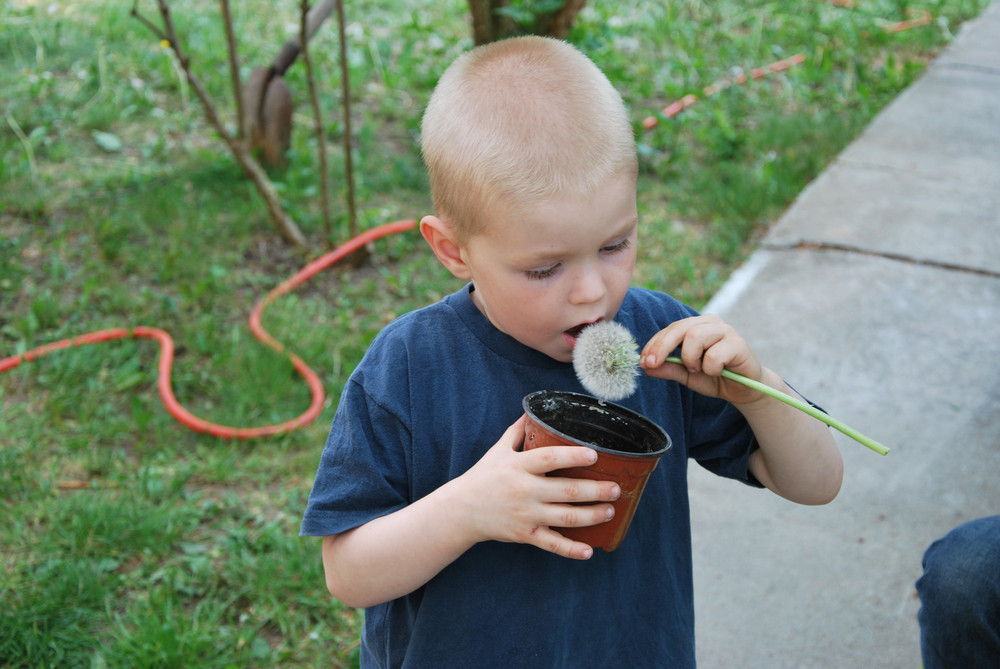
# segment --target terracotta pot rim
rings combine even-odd
[[[579,393],[568,391],[540,390],[527,394],[522,401],[522,406],[526,414],[536,423],[558,437],[566,439],[568,444],[575,444],[589,447],[599,452],[618,457],[637,459],[659,458],[672,449],[672,440],[665,430],[650,419],[637,412],[615,403]],[[531,400],[543,394],[590,405],[601,406],[641,424],[662,438],[665,444],[663,448],[651,452],[639,453],[613,449],[584,441],[566,434],[554,428],[536,415],[530,406]]]

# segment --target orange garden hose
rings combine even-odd
[[[885,32],[896,33],[930,24],[933,16],[927,10],[906,10],[915,18],[893,23],[886,23],[882,27]],[[759,79],[770,73],[776,73],[805,62],[805,54],[799,53],[790,57],[751,70],[750,79]],[[666,106],[659,112],[663,118],[673,118],[697,102],[699,98],[693,94],[687,94],[680,99]],[[731,79],[724,79],[705,87],[702,92],[706,98],[734,85],[743,84],[748,81],[747,75],[742,73]],[[643,129],[652,130],[659,122],[659,118],[653,114],[642,120]],[[853,8],[853,0],[831,0],[836,7]]]
[[[250,330],[258,340],[277,352],[286,355],[309,386],[312,397],[309,407],[297,417],[278,424],[247,428],[218,425],[194,415],[180,404],[172,391],[171,376],[174,354],[174,341],[167,332],[156,327],[115,328],[98,331],[50,343],[28,351],[23,354],[0,359],[0,374],[58,350],[118,339],[133,338],[149,338],[157,340],[161,348],[158,370],[158,392],[167,411],[182,424],[195,431],[226,439],[248,439],[287,433],[310,423],[321,413],[325,399],[324,388],[318,376],[301,358],[289,352],[262,327],[261,320],[264,309],[278,297],[289,292],[315,275],[369,243],[386,236],[410,230],[416,226],[416,220],[407,219],[375,227],[352,239],[307,265],[294,275],[273,289],[254,305],[249,320]]]
[[[805,61],[805,56],[800,53],[789,58],[783,59],[762,67],[754,68],[751,72],[751,78],[758,79],[771,72],[780,72],[794,65],[800,64]],[[661,114],[667,118],[672,118],[695,103],[699,98],[693,94],[689,94],[661,109]],[[725,79],[704,87],[703,92],[706,97],[710,96],[733,85],[746,83],[748,79],[745,73],[731,79]],[[654,116],[647,116],[642,123],[643,127],[648,130],[658,125],[658,118]]]

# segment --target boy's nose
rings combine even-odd
[[[603,277],[600,272],[592,268],[587,268],[580,271],[574,282],[570,297],[571,304],[590,304],[601,300],[606,294],[606,287]]]

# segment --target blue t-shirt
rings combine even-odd
[[[529,545],[490,541],[477,544],[422,587],[404,597],[366,609],[361,652],[361,667],[691,667],[695,666],[691,539],[687,487],[687,460],[693,458],[713,472],[754,485],[746,464],[757,443],[741,414],[727,402],[699,395],[679,384],[640,375],[636,394],[618,403],[650,418],[666,430],[674,443],[650,477],[625,540],[615,552],[596,551],[587,562],[564,558]],[[405,507],[470,469],[522,413],[522,397],[541,389],[584,392],[570,363],[559,362],[498,331],[472,302],[471,285],[435,304],[400,317],[378,335],[343,391],[300,530],[306,537],[338,534]],[[642,342],[674,321],[696,313],[664,293],[631,288],[616,318]]]

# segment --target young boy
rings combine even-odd
[[[362,667],[694,667],[692,568],[686,473],[688,457],[717,473],[807,504],[827,503],[838,493],[843,469],[839,452],[824,424],[720,376],[724,367],[792,393],[732,329],[715,316],[701,316],[665,294],[629,287],[637,250],[636,153],[631,126],[620,96],[593,63],[566,42],[527,36],[479,47],[457,59],[441,78],[423,118],[422,144],[437,215],[423,217],[419,229],[439,260],[467,286],[434,305],[403,316],[382,331],[348,382],[338,407],[303,522],[302,535],[323,536],[323,559],[329,592],[347,605],[367,608],[360,656]],[[567,539],[554,528],[597,524],[608,520],[619,491],[614,483],[545,476],[553,470],[592,463],[597,454],[587,447],[559,446],[523,451],[522,397],[539,389],[583,392],[571,365],[574,341],[584,326],[605,319],[619,320],[644,344],[638,392],[619,403],[652,419],[670,434],[674,443],[649,480],[625,542],[610,553]],[[685,364],[662,363],[677,348]]]

